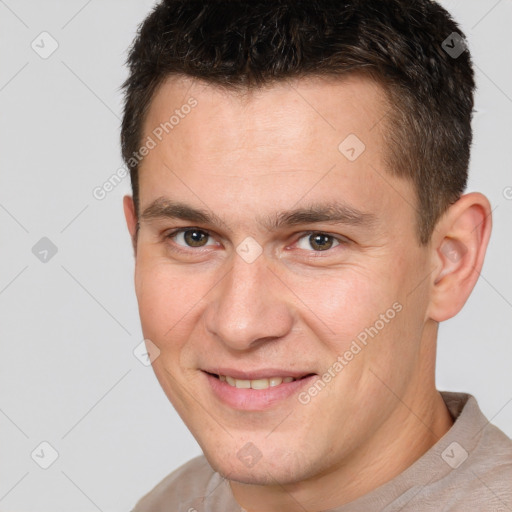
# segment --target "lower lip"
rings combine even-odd
[[[296,393],[302,388],[310,384],[317,375],[312,375],[301,379],[260,390],[240,388],[232,386],[208,373],[203,372],[206,377],[213,392],[222,402],[235,409],[250,411],[259,411],[267,409],[289,398]]]

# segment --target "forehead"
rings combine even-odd
[[[331,202],[338,198],[363,211],[392,208],[398,197],[405,195],[412,201],[412,192],[409,182],[385,175],[384,160],[386,154],[382,134],[387,129],[386,114],[389,110],[384,91],[378,84],[361,76],[354,75],[339,79],[311,78],[294,80],[248,91],[239,92],[188,78],[174,77],[167,79],[158,89],[152,100],[144,126],[143,142],[152,139],[154,146],[141,162],[139,179],[141,210],[157,197],[172,195],[189,198],[192,203],[208,203],[227,208],[222,202],[228,195],[241,201],[254,203],[259,210],[265,205],[286,209],[305,198],[310,202],[322,197]],[[212,193],[222,200],[210,199]]]
[[[339,137],[351,133],[356,134],[370,146],[380,145],[379,134],[385,123],[381,123],[389,108],[383,87],[358,73],[340,78],[314,77],[290,80],[251,89],[240,89],[226,88],[181,76],[169,77],[157,90],[149,107],[144,129],[147,134],[159,126],[171,120],[173,135],[179,133],[191,143],[196,141],[195,154],[202,149],[213,151],[217,149],[225,153],[225,145],[220,143],[229,141],[233,150],[248,142],[243,148],[247,158],[247,150],[259,143],[263,143],[267,154],[277,148],[279,152],[300,139],[303,143],[308,140],[317,148],[327,147],[337,149]],[[197,104],[190,113],[187,104],[193,99]],[[274,140],[273,135],[278,132],[283,136],[278,140]],[[190,117],[194,122],[184,122],[184,117]],[[233,142],[238,142],[239,146],[233,147]],[[303,149],[311,149],[309,144]]]

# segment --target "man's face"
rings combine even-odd
[[[430,263],[427,250],[418,245],[415,220],[416,197],[411,183],[391,176],[384,168],[385,149],[382,139],[387,108],[381,88],[362,78],[352,77],[343,81],[301,80],[257,90],[245,96],[181,78],[168,79],[153,97],[142,141],[152,147],[140,166],[140,228],[137,239],[135,284],[144,336],[161,351],[152,365],[165,392],[216,470],[233,480],[255,484],[299,482],[350,461],[411,421],[411,414],[401,403],[417,404],[431,378],[433,351],[426,342],[434,333],[425,329]],[[211,218],[189,216],[186,208],[167,208],[175,203],[208,214]]]

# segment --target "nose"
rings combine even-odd
[[[205,311],[205,324],[208,331],[215,336],[222,343],[231,349],[240,351],[249,349],[268,341],[276,340],[288,334],[293,326],[293,312],[292,305],[287,301],[287,297],[290,292],[268,265],[263,254],[252,263],[248,263],[235,253],[231,269],[212,291],[210,296],[211,300]]]

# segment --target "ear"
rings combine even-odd
[[[136,257],[137,241],[137,232],[138,222],[135,210],[133,199],[131,196],[127,195],[123,197],[123,205],[124,213],[129,233],[131,237],[134,254]]]
[[[463,195],[458,201],[450,206],[437,224],[431,241],[432,257],[435,269],[431,276],[431,289],[429,305],[427,309],[427,317],[439,322],[452,318],[460,311],[469,297],[478,279],[483,263],[492,228],[491,211],[490,203],[484,195],[475,192]]]

